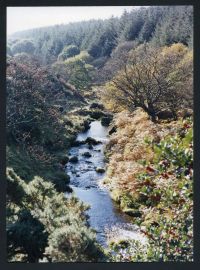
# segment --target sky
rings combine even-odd
[[[109,18],[113,15],[114,16],[121,16],[124,10],[130,11],[134,8],[138,8],[139,7],[127,6],[98,6],[94,7],[7,7],[7,34],[9,35],[13,33],[18,31],[47,26],[59,24],[66,24],[70,22],[75,22],[84,20],[97,19],[105,19]]]

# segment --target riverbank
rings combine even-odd
[[[192,210],[193,204],[192,200],[193,196],[192,186],[193,178],[193,131],[191,118],[174,121],[162,121],[154,124],[142,110],[138,110],[133,113],[123,112],[116,114],[112,123],[114,131],[106,148],[106,155],[108,159],[107,171],[103,183],[109,188],[112,199],[116,202],[123,211],[132,217],[132,221],[139,224],[142,232],[148,237],[150,245],[142,257],[130,252],[129,261],[155,261],[162,260],[166,261],[175,260],[183,261],[192,260],[193,253],[192,251],[193,219]],[[129,241],[126,245],[133,249],[134,244]],[[119,260],[124,260],[122,255]],[[113,246],[117,249],[117,245]]]

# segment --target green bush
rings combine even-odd
[[[79,48],[77,46],[73,45],[68,45],[70,46],[65,46],[62,51],[58,56],[58,60],[64,61],[65,60],[68,58],[72,57],[79,54],[80,52]]]
[[[14,192],[13,189],[9,190],[9,197],[7,199],[8,210],[7,213],[7,227],[8,249],[8,261],[38,262],[38,260],[54,262],[81,261],[96,261],[105,259],[103,251],[96,241],[95,232],[88,227],[87,217],[85,211],[89,208],[75,197],[66,198],[64,194],[57,192],[53,184],[37,176],[27,184],[21,179],[16,174],[10,167],[7,171],[7,176],[10,182],[14,182],[20,197],[20,203],[16,205],[19,202],[18,197],[14,197],[10,195]],[[64,178],[64,174],[61,176]]]

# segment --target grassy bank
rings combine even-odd
[[[149,238],[149,247],[144,251],[143,255],[136,252],[135,243],[128,242],[129,249],[129,261],[191,261],[193,253],[192,248],[193,226],[192,222],[193,214],[193,192],[192,188],[193,170],[193,135],[192,120],[189,118],[184,120],[180,118],[178,121],[164,121],[157,123],[152,123],[146,113],[139,110],[132,114],[125,112],[118,113],[113,121],[117,131],[111,135],[110,141],[107,147],[107,155],[108,159],[107,174],[104,183],[109,187],[112,197],[120,206],[123,211],[132,217],[134,223],[139,224],[142,232]],[[126,256],[121,255],[120,260],[127,260]],[[116,249],[120,250],[121,246],[114,245]],[[119,260],[119,255],[113,259]],[[131,248],[135,251],[130,252]]]

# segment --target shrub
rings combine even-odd
[[[70,46],[65,46],[62,51],[58,56],[58,60],[64,61],[68,58],[72,57],[79,54],[80,52],[80,51],[77,46],[73,45],[68,45]]]
[[[33,42],[30,40],[22,40],[18,41],[12,45],[11,50],[12,48],[12,52],[13,54],[20,53],[24,53],[33,54],[35,50],[35,46]]]

